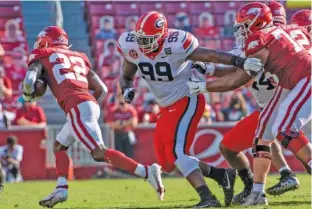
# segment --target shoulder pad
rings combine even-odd
[[[265,47],[266,44],[264,39],[263,38],[263,34],[258,32],[248,37],[245,43],[245,49],[244,49],[246,56],[253,54]]]
[[[47,48],[41,48],[39,49],[34,49],[30,54],[28,60],[28,66],[29,66],[34,62],[38,60],[49,56],[52,51]]]
[[[85,62],[86,65],[90,70],[91,68],[92,67],[89,59],[87,55],[83,53],[79,53],[80,56]]]
[[[185,31],[173,29],[170,29],[168,33],[168,36],[166,37],[165,44],[169,46],[173,49],[174,52],[179,53],[184,53],[189,54],[195,50],[199,45],[198,41],[196,37],[190,33]]]
[[[133,31],[131,32],[126,32],[120,35],[119,40],[118,38],[117,48],[118,52],[122,55],[125,56],[125,51],[129,50],[129,49],[134,47],[136,46],[135,39],[135,35]]]

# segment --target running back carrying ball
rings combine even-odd
[[[43,79],[42,78],[38,78],[35,83],[34,87],[35,89],[34,93],[36,97],[40,97],[44,95],[47,89],[47,82]]]

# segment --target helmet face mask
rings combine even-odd
[[[244,47],[245,43],[245,42],[250,35],[265,28],[270,27],[273,23],[272,18],[272,14],[269,7],[261,3],[257,2],[252,2],[254,3],[249,3],[240,8],[236,16],[236,20],[234,25],[237,29],[237,30],[234,34],[236,41],[237,46],[242,47]]]
[[[161,37],[161,34],[151,35],[143,35],[145,34],[141,31],[135,33],[135,37],[136,41],[139,46],[140,50],[144,53],[149,53],[154,51],[159,47],[159,43],[158,42]]]
[[[168,31],[167,25],[167,21],[163,14],[160,13],[155,11],[151,11],[153,12],[149,12],[144,15],[140,17],[136,24],[135,31],[135,38],[141,52],[145,54],[147,54],[153,52],[158,49],[161,45]]]

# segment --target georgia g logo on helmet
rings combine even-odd
[[[164,19],[162,18],[160,19],[159,19],[155,22],[155,26],[156,28],[160,28],[164,26]]]

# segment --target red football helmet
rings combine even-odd
[[[139,46],[140,50],[144,53],[149,53],[154,51],[162,44],[163,40],[167,34],[168,32],[167,21],[164,15],[156,11],[151,11],[140,17],[140,18],[136,24],[135,30],[136,40]]]
[[[273,19],[273,23],[276,24],[287,24],[286,16],[286,12],[284,7],[283,6],[283,5],[278,2],[274,1],[267,1],[269,2],[265,2],[265,3],[270,9],[272,13]]]
[[[291,22],[292,24],[296,24],[303,27],[307,28],[308,32],[312,31],[311,30],[312,21],[311,10],[306,9],[296,12],[291,18]]]
[[[36,40],[34,44],[34,49],[38,48],[42,48],[58,46],[64,46],[68,47],[68,36],[66,32],[61,28],[56,26],[49,26],[45,28],[38,34],[38,35]]]
[[[257,2],[252,2],[254,3],[249,3],[245,5],[239,9],[236,15],[236,21],[234,25],[234,26],[238,28],[237,32],[234,33],[236,40],[237,45],[242,46],[244,45],[245,41],[249,35],[264,28],[269,27],[273,25],[273,22],[272,13],[269,7],[264,4]]]

